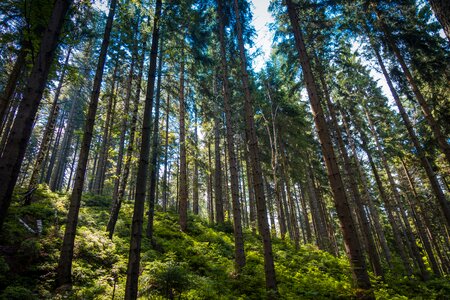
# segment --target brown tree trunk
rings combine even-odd
[[[350,191],[353,197],[364,240],[366,244],[366,248],[373,271],[376,276],[383,276],[384,274],[381,264],[380,258],[378,254],[370,226],[370,222],[363,205],[362,197],[361,196],[358,185],[348,153],[344,143],[340,127],[339,126],[336,113],[328,91],[328,87],[323,76],[322,70],[319,70],[319,77],[322,85],[327,107],[331,117],[331,123],[335,133],[339,150],[344,163],[344,168],[350,188]],[[319,60],[315,57],[316,64],[320,66]]]
[[[223,0],[217,0],[218,6],[219,32],[220,48],[223,91],[223,101],[225,114],[226,136],[226,140],[228,156],[228,162],[230,170],[231,192],[234,228],[235,250],[235,267],[237,272],[240,272],[245,265],[246,259],[245,260],[244,243],[242,228],[241,211],[239,195],[239,180],[237,156],[235,151],[234,130],[232,119],[232,110],[230,100],[230,94],[228,78],[228,73],[226,53],[225,25],[223,7]]]
[[[179,128],[180,166],[179,173],[180,171],[179,195],[178,199],[179,203],[179,221],[180,227],[183,232],[187,230],[188,198],[187,166],[186,149],[186,130],[185,126],[186,112],[186,108],[184,91],[185,85],[184,79],[185,65],[184,49],[182,48],[181,58],[180,75],[180,90],[179,103]]]
[[[162,208],[165,213],[167,209],[168,198],[168,194],[167,190],[168,186],[168,178],[167,180],[168,174],[168,140],[169,126],[170,104],[170,100],[169,96],[167,96],[166,105],[165,110],[166,108],[165,129],[165,134],[164,155],[164,163],[163,184],[163,195]]]
[[[311,67],[310,62],[299,26],[298,18],[294,3],[290,0],[286,0],[290,22],[293,30],[296,45],[305,80],[307,90],[311,106],[325,161],[328,173],[328,178],[332,191],[338,216],[340,221],[347,253],[349,257],[355,281],[357,287],[364,291],[362,297],[369,299],[374,299],[373,292],[370,291],[371,285],[360,243],[357,237],[357,230],[351,215],[351,211],[349,205],[335,155],[332,146],[331,136],[324,117],[316,84]]]
[[[249,154],[251,163],[254,189],[256,202],[258,221],[259,232],[263,241],[266,287],[269,292],[269,298],[277,294],[277,287],[270,232],[267,217],[267,211],[264,190],[263,179],[259,154],[259,149],[254,122],[253,101],[250,91],[247,68],[247,61],[245,51],[242,28],[240,18],[240,12],[238,0],[234,0],[233,2],[237,33],[238,45],[240,58],[241,76],[244,91],[245,99],[244,105],[245,109],[245,120],[246,136],[249,149]]]
[[[50,110],[50,114],[41,140],[41,143],[33,169],[28,188],[29,191],[33,190],[37,185],[38,181],[38,177],[40,173],[43,161],[47,154],[49,149],[50,144],[54,131],[58,114],[60,109],[59,98],[64,80],[68,63],[71,53],[71,48],[69,48],[66,57],[64,64],[62,68],[60,77],[59,82],[57,87],[52,105]],[[31,196],[26,198],[25,204],[31,204]]]
[[[99,155],[92,192],[99,195],[103,194],[103,183],[105,179],[105,175],[107,166],[107,162],[109,150],[112,125],[114,121],[114,110],[116,101],[116,97],[115,92],[116,92],[117,74],[119,63],[122,60],[116,55],[116,63],[113,71],[111,83],[111,89],[107,106],[106,117],[103,130],[102,141],[100,148]]]
[[[429,2],[437,19],[442,26],[443,29],[446,36],[450,43],[450,2],[447,0],[430,0],[427,2]]]
[[[157,200],[157,194],[156,190],[157,186],[157,176],[159,172],[158,156],[159,152],[159,123],[160,113],[161,91],[162,65],[163,43],[162,36],[160,39],[160,47],[158,61],[158,66],[157,85],[155,103],[155,115],[153,123],[152,143],[151,148],[150,173],[149,203],[148,218],[146,231],[146,235],[152,242],[153,236],[153,227],[154,213],[155,203]]]
[[[19,175],[21,166],[31,134],[36,115],[48,77],[48,76],[59,40],[59,36],[65,19],[66,14],[72,2],[71,0],[56,0],[54,4],[52,12],[47,28],[42,36],[41,43],[38,55],[28,80],[27,85],[14,122],[10,132],[3,152],[0,159],[0,192],[0,231],[2,227],[9,207],[11,202],[11,197]]]
[[[391,93],[394,99],[403,121],[407,129],[410,138],[416,151],[417,155],[420,160],[421,164],[425,171],[430,182],[433,191],[440,205],[448,226],[450,226],[450,205],[445,196],[441,187],[439,183],[436,175],[432,168],[430,163],[426,157],[422,147],[416,134],[410,119],[395,89],[388,73],[385,67],[384,63],[380,54],[372,38],[369,34],[370,39],[372,48],[376,56],[378,63],[380,66]]]
[[[84,133],[81,145],[77,168],[75,178],[74,187],[70,199],[70,203],[64,237],[57,269],[56,286],[59,287],[66,284],[71,284],[71,275],[74,244],[79,211],[85,178],[86,167],[88,160],[96,114],[104,69],[110,37],[117,1],[112,0],[110,6],[99,57],[93,87],[85,124]]]
[[[405,213],[404,209],[401,209],[403,205],[395,182],[392,175],[388,162],[380,143],[379,138],[370,115],[364,106],[365,113],[367,117],[370,130],[371,130],[378,152],[381,158],[382,163],[387,175],[389,184],[390,184],[393,194],[394,206],[398,208],[398,210],[403,219],[403,222],[406,228],[406,236],[409,241],[411,245],[412,254],[415,260],[418,265],[423,279],[426,280],[430,278],[423,261],[422,256],[418,247],[409,222]]]
[[[153,21],[153,31],[150,58],[149,73],[144,110],[140,150],[140,154],[138,168],[136,179],[136,184],[135,199],[132,222],[130,246],[127,273],[127,277],[125,291],[125,300],[137,299],[138,287],[138,281],[140,270],[140,258],[144,207],[146,195],[146,187],[148,171],[151,127],[151,115],[153,103],[153,98],[155,85],[157,56],[159,37],[159,21],[161,16],[162,0],[156,0],[155,13]]]
[[[214,204],[213,193],[213,184],[212,165],[211,144],[209,140],[209,138],[207,142],[208,156],[208,165],[207,194],[209,222],[212,224],[214,223],[214,207],[213,202]]]
[[[195,155],[194,158],[193,183],[193,192],[192,197],[193,201],[192,208],[194,214],[197,215],[199,214],[199,168],[198,157],[200,153],[199,154],[198,141],[198,124],[197,107],[195,102],[194,104],[194,150]]]
[[[388,28],[380,11],[376,10],[377,17],[381,28],[387,41],[399,63],[408,82],[416,98],[419,103],[423,113],[436,139],[441,150],[444,154],[447,160],[447,162],[450,166],[450,146],[438,123],[436,121],[428,104],[419,88],[415,78],[413,76],[407,65]],[[448,222],[450,222],[450,210],[448,216],[446,216]]]
[[[26,58],[29,47],[29,43],[22,39],[21,43],[21,47],[17,57],[10,75],[8,76],[8,80],[6,84],[5,88],[0,98],[0,134],[3,130],[4,126],[3,126],[6,122],[6,117],[9,106],[10,107],[13,94],[17,87],[18,82],[20,74],[21,74],[26,62]]]
[[[133,148],[137,116],[134,116],[135,111],[137,115],[138,100],[135,100],[129,140],[128,143],[128,147],[126,156],[124,172],[122,172],[124,161],[125,143],[126,135],[129,125],[129,118],[130,102],[132,94],[133,77],[135,76],[134,71],[136,61],[138,58],[138,47],[136,38],[138,33],[138,22],[135,22],[133,35],[134,41],[129,73],[127,82],[125,99],[124,100],[124,107],[119,144],[117,163],[116,169],[111,211],[109,220],[107,226],[106,231],[108,231],[109,237],[112,240],[121,205],[129,173],[129,166]],[[139,66],[139,79],[137,93],[140,97],[140,89],[143,65],[143,58]],[[131,149],[129,152],[130,147],[131,145]]]
[[[222,184],[222,169],[221,162],[220,139],[220,128],[219,117],[215,116],[214,119],[214,150],[215,156],[214,154],[215,159],[214,176],[215,208],[215,219],[216,223],[220,224],[224,223],[223,195]]]

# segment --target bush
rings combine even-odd
[[[31,300],[38,299],[30,290],[22,286],[8,286],[3,292],[0,296],[0,300]]]

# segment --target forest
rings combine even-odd
[[[1,0],[0,5],[0,300],[28,299],[450,299],[450,2],[446,0],[111,0]],[[256,3],[267,2],[272,21],[268,23],[270,52],[264,57],[254,44],[259,29],[254,26]],[[262,67],[254,67],[262,56]]]

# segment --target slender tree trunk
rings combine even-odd
[[[256,233],[256,207],[254,189],[252,178],[251,169],[249,159],[248,150],[246,146],[244,146],[243,153],[246,169],[246,175],[247,183],[249,198],[249,214],[251,226],[253,233]]]
[[[99,195],[103,194],[103,183],[105,178],[104,175],[106,172],[106,168],[108,156],[108,152],[110,143],[111,128],[114,121],[114,110],[116,99],[115,93],[116,89],[118,65],[121,60],[117,54],[116,59],[116,63],[113,71],[111,83],[111,89],[107,106],[106,117],[103,130],[102,141],[100,148],[97,168],[96,170],[93,188],[93,193]]]
[[[11,197],[19,175],[21,164],[22,164],[37,112],[48,77],[55,53],[59,41],[59,37],[65,18],[66,14],[72,2],[71,0],[56,0],[47,28],[42,36],[41,43],[38,55],[29,77],[22,101],[20,103],[17,115],[8,137],[5,148],[0,159],[0,192],[0,231],[2,227],[9,207],[11,202]]]
[[[245,98],[245,124],[247,141],[249,148],[250,159],[252,168],[252,172],[257,211],[259,232],[263,242],[265,275],[266,283],[266,287],[269,292],[269,298],[274,297],[278,294],[276,281],[271,239],[267,216],[267,211],[264,190],[263,179],[259,155],[259,149],[254,122],[253,101],[250,91],[247,68],[247,61],[244,44],[242,28],[240,18],[240,12],[238,0],[233,0],[236,21],[236,25],[241,69],[241,78],[243,86]]]
[[[19,101],[12,101],[9,111],[7,115],[7,118],[3,127],[3,131],[1,135],[0,148],[0,158],[3,153],[5,149],[6,143],[14,121],[19,104]]]
[[[216,211],[215,219],[216,223],[221,224],[225,223],[224,222],[223,198],[222,181],[222,169],[221,162],[220,139],[220,129],[219,118],[217,115],[214,119],[214,151],[215,155],[214,180],[215,204],[215,213]]]
[[[127,179],[123,180],[125,172],[128,178],[129,171],[129,160],[125,161],[125,166],[128,162],[128,168],[126,171],[122,172],[124,162],[125,143],[126,135],[129,125],[129,118],[130,102],[132,94],[133,78],[135,76],[134,72],[136,60],[138,59],[138,47],[137,43],[139,24],[135,22],[134,27],[134,31],[132,36],[134,39],[129,73],[127,81],[126,92],[124,104],[123,116],[121,126],[121,132],[119,142],[119,146],[117,162],[112,200],[112,204],[110,216],[106,230],[109,234],[109,238],[112,239],[123,197]],[[134,134],[130,133],[129,145],[133,150]],[[142,73],[142,62],[139,67],[139,72]],[[125,180],[125,187],[121,190],[121,185]],[[135,130],[136,124],[134,123],[130,126]],[[139,86],[138,94],[140,95],[140,88]],[[139,11],[138,13],[138,21],[139,19]],[[132,121],[136,123],[136,120]]]
[[[59,287],[66,284],[71,284],[71,275],[74,244],[79,211],[83,189],[86,169],[92,138],[100,91],[106,58],[117,1],[111,0],[110,7],[108,15],[95,76],[92,92],[85,124],[84,133],[81,145],[77,168],[75,178],[74,187],[70,199],[70,204],[62,247],[57,270],[56,286]]]
[[[244,238],[243,240],[241,213],[239,194],[239,185],[238,162],[235,150],[234,131],[232,120],[232,110],[230,100],[230,94],[228,77],[228,73],[226,53],[225,26],[223,7],[223,0],[218,0],[219,38],[220,42],[221,64],[223,91],[223,96],[225,116],[226,134],[226,140],[228,156],[228,162],[230,170],[231,196],[232,200],[234,228],[235,250],[235,266],[237,271],[240,272],[245,265]]]
[[[79,146],[80,138],[78,135],[77,137],[74,149],[73,157],[72,162],[70,168],[70,172],[67,185],[66,193],[68,193],[71,187],[72,180],[73,174],[75,167],[76,159]]]
[[[450,205],[445,196],[441,187],[439,183],[436,175],[432,168],[430,163],[426,157],[422,147],[416,134],[410,119],[395,89],[388,73],[386,69],[383,61],[381,56],[374,43],[373,38],[369,35],[371,42],[372,47],[382,71],[391,93],[398,108],[403,121],[407,129],[410,138],[416,151],[416,154],[420,160],[421,164],[425,171],[430,182],[433,191],[440,205],[448,226],[450,226]]]
[[[431,268],[436,276],[440,276],[440,270],[436,259],[433,252],[431,244],[425,231],[425,227],[421,219],[416,210],[415,206],[411,200],[407,197],[412,214],[416,222],[416,227],[419,233],[423,245],[427,254],[429,262],[430,262]],[[414,202],[419,202],[418,195],[415,188],[414,183],[410,175],[407,167],[402,157],[399,157],[409,185],[414,197],[416,201]]]
[[[429,2],[437,19],[442,26],[443,29],[446,36],[450,43],[450,2],[446,0],[430,0],[427,2]]]
[[[370,129],[374,138],[375,144],[377,148],[381,158],[382,163],[387,175],[389,183],[391,186],[393,194],[394,205],[399,208],[400,213],[404,221],[404,224],[406,228],[406,235],[411,245],[412,254],[415,260],[419,267],[422,276],[424,280],[428,280],[429,275],[424,264],[420,251],[416,243],[411,227],[404,210],[398,206],[403,206],[401,199],[394,180],[386,157],[380,143],[379,138],[370,115],[364,106],[365,113],[367,117],[369,126]]]
[[[64,64],[62,68],[60,77],[59,82],[57,88],[55,92],[54,100],[51,107],[50,112],[49,118],[46,125],[41,142],[40,146],[30,180],[28,188],[29,192],[37,186],[38,178],[41,170],[42,164],[48,152],[51,139],[53,135],[59,110],[60,109],[59,98],[64,80],[68,63],[71,53],[71,48],[69,48],[66,57]],[[28,197],[25,204],[31,204],[31,197]]]
[[[194,214],[197,215],[199,214],[199,167],[198,158],[199,154],[198,141],[198,125],[197,106],[195,102],[194,104],[194,139],[194,152],[195,156],[194,159],[193,182],[193,192],[192,196],[193,202],[192,209]]]
[[[147,92],[145,102],[139,162],[136,180],[136,184],[135,199],[132,222],[130,246],[127,273],[127,277],[125,291],[125,300],[137,299],[138,281],[140,269],[140,257],[142,233],[143,217],[144,207],[146,195],[146,187],[148,171],[150,144],[151,122],[151,115],[153,103],[153,98],[155,85],[157,56],[159,37],[159,21],[161,16],[162,0],[156,0],[155,13],[153,21],[153,31],[150,58],[149,74],[147,88]]]
[[[343,113],[341,113],[343,122],[352,151],[353,156],[355,161],[357,170],[359,174],[363,187],[364,193],[369,209],[371,215],[374,223],[375,232],[376,232],[379,239],[380,244],[389,267],[392,267],[392,259],[390,250],[388,246],[384,231],[380,222],[380,218],[377,210],[374,205],[367,183],[368,182],[363,169],[358,158],[357,153],[356,147],[349,128],[345,117]]]
[[[376,12],[380,26],[389,45],[394,53],[413,92],[416,98],[419,103],[423,113],[436,139],[441,150],[445,155],[448,164],[450,165],[450,146],[448,142],[439,125],[433,116],[430,108],[421,91],[420,90],[416,80],[413,76],[407,65],[388,28],[380,11],[376,9]],[[449,209],[447,218],[447,222],[450,222],[450,211]]]
[[[404,266],[408,276],[412,275],[412,270],[405,251],[404,244],[402,240],[401,235],[399,231],[399,227],[394,217],[392,205],[387,195],[383,184],[380,178],[378,170],[373,160],[372,155],[368,148],[367,143],[368,139],[364,133],[358,127],[358,130],[360,133],[362,141],[362,148],[366,154],[368,158],[379,192],[381,198],[385,206],[386,211],[389,222],[392,228],[395,243],[394,243],[396,247]]]
[[[299,194],[303,215],[305,225],[306,237],[306,242],[308,243],[312,243],[312,238],[311,227],[309,219],[307,207],[304,192],[304,190],[301,184],[298,185],[300,192],[300,194]]]
[[[188,197],[187,176],[186,142],[186,131],[185,127],[186,111],[185,96],[184,92],[185,84],[184,74],[185,70],[185,64],[184,49],[182,48],[181,58],[180,75],[180,85],[179,108],[179,125],[180,135],[179,139],[180,147],[180,178],[179,205],[179,214],[180,216],[179,221],[182,232],[187,230]],[[184,44],[181,46],[184,47]]]
[[[331,136],[325,120],[310,62],[299,26],[299,23],[294,3],[290,0],[286,0],[290,22],[292,27],[297,49],[305,80],[307,90],[312,110],[324,157],[328,173],[328,178],[332,191],[338,216],[340,221],[347,253],[349,257],[355,281],[358,288],[364,290],[365,295],[360,296],[369,299],[374,299],[373,292],[370,291],[371,285],[360,243],[357,237],[357,230],[351,215],[351,211],[349,205],[335,155],[332,146]]]
[[[384,274],[371,230],[369,218],[365,211],[361,195],[359,191],[358,185],[348,153],[344,143],[340,127],[339,126],[336,113],[328,91],[328,87],[323,76],[323,70],[319,70],[319,76],[322,86],[328,110],[330,114],[333,128],[336,135],[337,143],[344,163],[344,167],[350,187],[350,191],[353,197],[355,203],[357,214],[359,219],[363,237],[366,243],[366,248],[373,271],[376,276],[383,276]],[[320,66],[319,60],[315,56],[316,64]]]
[[[133,109],[131,121],[131,126],[128,141],[128,146],[127,148],[123,175],[122,175],[117,198],[117,202],[113,205],[109,221],[107,226],[109,233],[109,237],[112,238],[118,217],[122,202],[125,197],[126,188],[128,183],[129,174],[133,172],[130,171],[131,167],[131,163],[134,150],[136,128],[137,124],[141,89],[141,85],[143,73],[143,66],[145,54],[146,43],[146,39],[144,36],[143,41],[142,52],[142,56],[140,59],[138,75],[136,81],[137,81],[136,92],[133,102]],[[133,190],[130,186],[129,192],[134,195]]]
[[[4,126],[3,126],[6,122],[6,115],[8,109],[11,105],[12,97],[17,87],[18,82],[20,74],[21,74],[26,62],[26,58],[29,47],[29,43],[22,39],[21,44],[21,49],[20,49],[12,70],[10,75],[8,76],[8,80],[2,94],[0,98],[0,134],[3,130]]]
[[[65,130],[63,141],[59,150],[56,141],[48,169],[46,181],[49,185],[52,191],[60,190],[62,186],[62,180],[67,161],[67,158],[72,141],[73,136],[75,128],[75,116],[78,109],[79,102],[73,98]],[[56,161],[56,165],[53,171],[53,165],[52,161]],[[79,96],[81,92],[81,88],[78,92],[77,96]]]
[[[208,209],[209,221],[212,225],[214,222],[214,209],[213,202],[214,204],[213,195],[213,184],[212,165],[211,144],[209,140],[209,138],[207,142],[208,154],[208,178],[207,193]]]
[[[164,212],[166,212],[167,208],[168,198],[168,194],[167,190],[168,186],[168,179],[167,181],[168,173],[168,144],[169,124],[170,104],[170,100],[169,96],[167,96],[166,105],[165,132],[164,156],[164,163],[163,184],[163,196],[162,207]]]
[[[161,94],[161,77],[162,70],[163,60],[162,62],[163,54],[163,41],[161,36],[160,38],[160,45],[158,63],[157,87],[156,91],[155,106],[155,115],[153,123],[152,143],[151,148],[150,173],[149,203],[148,217],[148,221],[146,231],[147,238],[149,238],[152,242],[153,234],[153,227],[154,211],[155,203],[157,200],[157,195],[156,191],[157,185],[157,176],[159,172],[159,166],[158,162],[159,152],[159,126]]]

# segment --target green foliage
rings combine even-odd
[[[33,300],[38,299],[30,290],[24,287],[20,286],[8,286],[3,292],[0,296],[0,300]]]
[[[86,198],[80,212],[80,221],[75,242],[73,269],[73,285],[71,290],[55,295],[53,291],[53,283],[63,231],[62,220],[55,219],[54,211],[63,216],[67,197],[49,192],[48,196],[26,208],[14,207],[15,213],[22,216],[24,212],[43,218],[44,232],[40,238],[20,229],[21,225],[12,219],[2,237],[11,236],[12,232],[21,234],[11,241],[16,252],[13,259],[0,256],[0,299],[111,299],[113,292],[118,300],[124,296],[129,245],[130,224],[133,202],[124,201],[114,240],[109,240],[105,231],[109,208],[98,204],[107,202],[98,196],[93,203],[91,195]],[[268,296],[265,288],[264,261],[260,239],[250,232],[245,232],[246,265],[240,274],[234,272],[233,236],[227,225],[220,227],[214,226],[195,216],[191,216],[187,233],[179,231],[177,214],[156,212],[155,219],[154,246],[145,238],[142,243],[141,261],[142,271],[139,283],[140,299],[264,299]],[[350,299],[355,297],[348,260],[344,257],[338,258],[311,245],[303,245],[298,250],[285,241],[273,238],[273,248],[279,293],[282,299]],[[449,278],[433,279],[425,283],[416,278],[398,278],[395,273],[388,273],[384,282],[373,281],[375,293],[378,299],[443,299],[450,294]],[[23,265],[22,271],[10,266]],[[41,187],[38,193],[48,193]],[[45,212],[37,212],[39,207]]]

